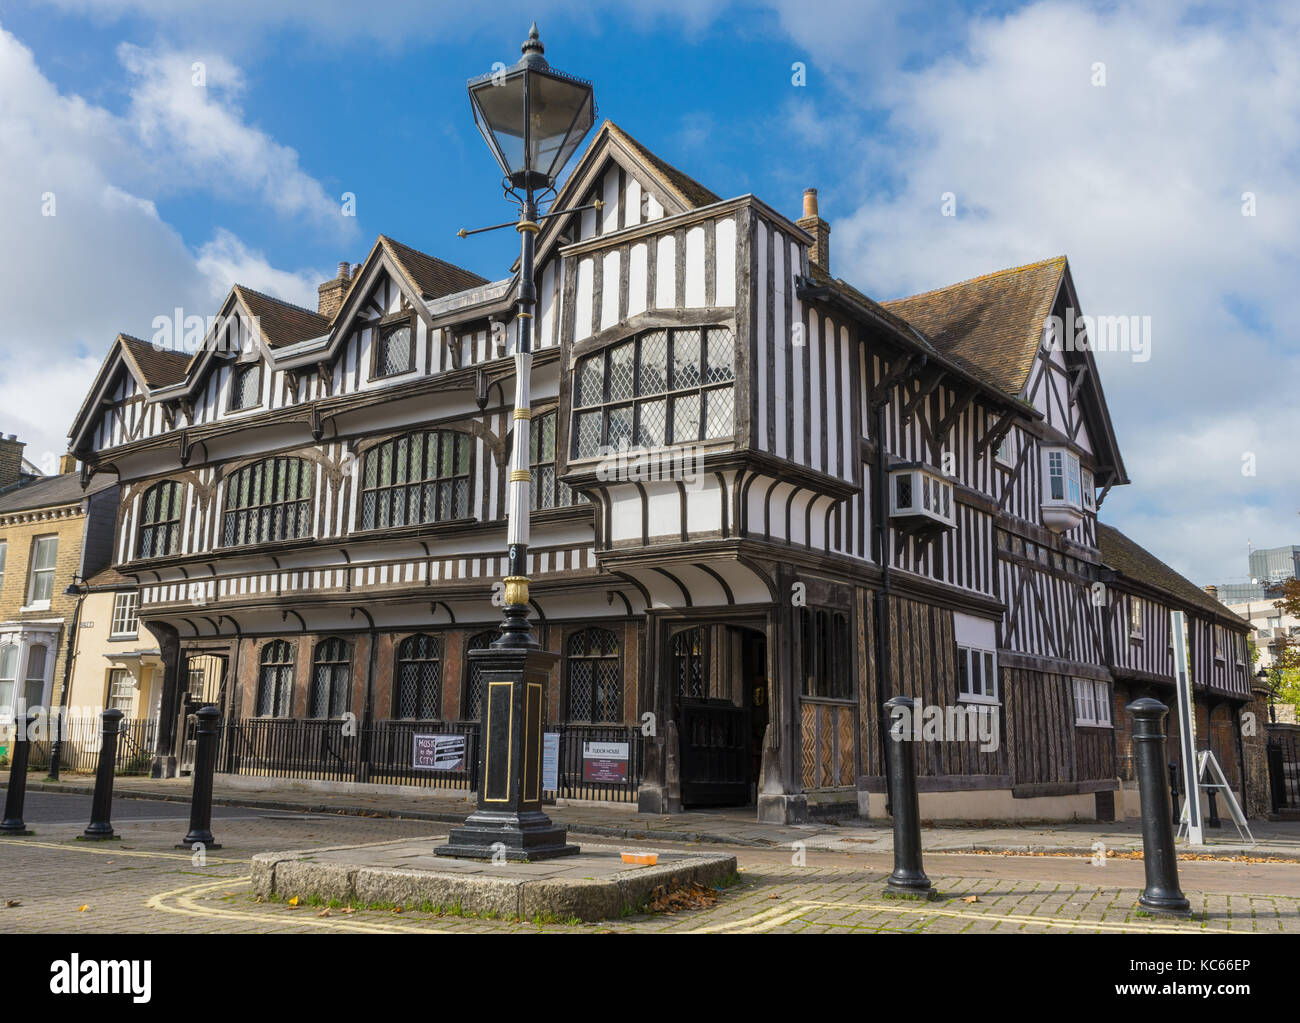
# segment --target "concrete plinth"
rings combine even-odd
[[[657,886],[693,883],[712,885],[736,873],[735,856],[660,851],[657,865],[626,865],[619,855],[630,847],[584,844],[579,854],[530,863],[453,859],[435,854],[438,844],[427,839],[403,839],[395,842],[260,854],[251,860],[254,892],[264,897],[336,900],[366,905],[391,904],[413,909],[429,906],[445,911],[504,918],[579,919],[589,921],[613,918],[642,906]]]

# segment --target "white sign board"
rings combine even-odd
[[[1170,616],[1175,675],[1176,699],[1179,724],[1179,757],[1186,802],[1184,812],[1187,821],[1189,844],[1203,845],[1203,828],[1200,803],[1200,790],[1197,765],[1193,692],[1193,682],[1190,675],[1185,613],[1173,610]]]
[[[554,792],[558,790],[559,745],[560,739],[559,733],[543,733],[542,787],[544,791]]]

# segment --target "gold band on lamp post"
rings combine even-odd
[[[525,482],[531,480],[531,474],[530,470],[523,469],[511,470],[510,477],[510,482]]]
[[[529,579],[525,576],[509,576],[504,579],[505,589],[505,604],[523,605],[529,602]]]
[[[531,420],[532,416],[532,411],[528,408],[517,408],[513,410],[513,419],[517,421],[520,420]]]
[[[536,222],[528,220],[521,220],[516,226],[517,231],[521,233],[526,232],[536,234],[540,232],[540,227]]]

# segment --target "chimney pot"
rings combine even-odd
[[[828,222],[821,218],[819,212],[818,193],[816,188],[807,188],[803,194],[803,216],[797,221],[797,225],[813,236],[814,241],[809,250],[809,261],[820,267],[829,275],[830,271],[829,236],[831,228]]]
[[[1205,592],[1214,599],[1218,600],[1218,590],[1217,585],[1210,584],[1204,587]]]
[[[338,261],[336,277],[321,284],[318,288],[318,311],[320,315],[332,320],[340,310],[351,283],[350,269],[351,265],[348,260]]]
[[[345,260],[338,263],[338,279],[347,279],[349,276],[349,262]]]

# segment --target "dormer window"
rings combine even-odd
[[[402,322],[391,324],[381,329],[376,344],[372,377],[379,378],[399,375],[409,372],[415,368],[414,334],[409,319]]]
[[[261,363],[250,363],[236,366],[233,368],[229,407],[232,412],[255,407],[261,403]]]
[[[890,519],[905,523],[910,522],[915,525],[933,524],[944,527],[955,526],[955,509],[952,484],[935,471],[924,467],[914,466],[893,470],[890,475]]]
[[[1082,470],[1078,456],[1064,447],[1049,447],[1043,449],[1043,485],[1042,516],[1044,525],[1055,532],[1063,534],[1083,521],[1085,508],[1091,508],[1091,494],[1088,502],[1085,506]]]

